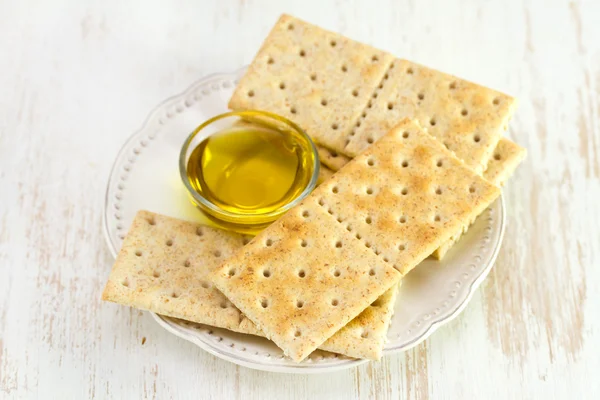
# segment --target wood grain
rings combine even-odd
[[[595,377],[600,365],[600,91],[600,3],[596,1],[436,1],[382,0],[376,8],[370,1],[239,1],[109,2],[65,0],[59,3],[28,0],[0,4],[0,274],[0,398],[216,398],[223,399],[312,398],[415,399],[438,398],[600,398],[600,382]],[[515,95],[522,101],[508,132],[511,139],[528,148],[528,158],[504,189],[508,213],[507,230],[500,256],[488,279],[462,314],[416,348],[352,370],[317,376],[278,375],[250,370],[220,360],[161,329],[147,314],[99,301],[112,261],[105,244],[101,224],[104,187],[114,156],[129,134],[138,128],[151,108],[205,75],[220,71],[231,71],[249,62],[279,14],[284,11],[415,61]]]

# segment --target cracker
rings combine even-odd
[[[264,42],[258,53],[239,83],[229,103],[229,107],[234,110],[257,109],[269,111],[286,117],[297,123],[317,142],[339,152],[343,150],[348,136],[393,59],[392,55],[307,23],[287,15],[282,15]]]
[[[365,310],[319,347],[321,349],[328,351],[340,353],[356,358],[366,358],[374,360],[380,359],[382,355],[382,351],[387,337],[387,332],[394,312],[394,308],[398,290],[397,286],[394,285]]]
[[[319,175],[317,183],[318,185],[322,183],[331,177],[335,172],[330,169],[326,166],[322,164],[320,166]]]
[[[514,171],[526,155],[526,150],[508,139],[502,138],[497,145],[492,157],[488,162],[488,166],[483,175],[488,181],[498,186],[502,186]],[[465,226],[448,241],[438,248],[431,256],[441,261],[450,249],[468,229],[470,224]]]
[[[301,204],[291,210],[261,233],[235,255],[226,261],[213,276],[213,282],[263,333],[283,350],[286,355],[298,362],[303,359],[366,308],[388,289],[397,283],[401,275],[358,241],[321,207],[316,202],[314,196],[308,196]]]
[[[139,211],[136,216],[120,250],[103,293],[102,299],[168,316],[219,327],[243,333],[251,333],[240,327],[240,323],[245,317],[211,284],[210,273],[250,239],[241,235],[191,223],[144,211]]]
[[[249,320],[219,291],[211,284],[208,275],[220,265],[225,255],[229,255],[240,249],[249,239],[239,234],[175,219],[146,211],[139,211],[135,218],[111,272],[103,294],[103,300],[151,311],[162,315],[258,336],[265,335]],[[339,331],[323,344],[331,351],[357,358],[380,358],[381,348],[377,350],[385,338],[386,331],[382,329],[382,319],[387,318],[394,301],[389,290],[349,324],[355,328]],[[215,255],[216,250],[220,252],[220,257]],[[171,247],[166,243],[172,239]],[[136,255],[137,250],[141,252],[141,256]]]
[[[342,152],[350,156],[357,155],[378,139],[405,117],[416,119],[432,135],[442,142],[470,167],[477,172],[483,172],[492,153],[506,127],[515,106],[515,99],[496,91],[408,61],[398,59],[393,63],[365,111],[356,129],[348,134],[349,143]]]
[[[351,158],[337,152],[321,145],[316,145],[321,163],[325,165],[333,171],[337,171],[350,161]]]
[[[467,167],[439,142],[420,128],[416,122],[405,120],[320,186],[311,194],[345,229],[353,234],[368,247],[405,274],[478,215],[498,197],[500,190]]]

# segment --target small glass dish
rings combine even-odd
[[[315,188],[319,174],[320,161],[315,145],[306,133],[297,125],[288,119],[272,113],[254,110],[226,112],[209,119],[196,128],[186,139],[181,149],[179,159],[179,169],[181,178],[192,202],[198,208],[216,224],[226,229],[247,233],[256,233],[261,230],[304,199]],[[306,177],[299,184],[293,196],[270,210],[246,208],[232,211],[232,207],[224,207],[199,190],[197,186],[191,181],[188,169],[190,157],[195,149],[206,139],[214,135],[225,131],[238,124],[254,127],[256,132],[267,129],[271,132],[292,136],[287,138],[302,148],[304,156],[298,164],[298,174]],[[247,130],[252,134],[253,130]]]

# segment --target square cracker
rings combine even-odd
[[[309,196],[302,203],[291,210],[261,233],[235,255],[226,261],[213,276],[215,285],[251,320],[292,359],[299,362],[364,310],[380,296],[400,280],[400,274],[355,238],[317,203],[314,196]]]
[[[248,334],[264,336],[227,298],[210,283],[210,275],[221,263],[223,259],[240,249],[250,239],[239,234],[176,219],[146,211],[138,211],[111,272],[102,297],[106,300],[168,316]],[[380,358],[387,331],[383,327],[389,323],[394,308],[395,286],[379,298],[349,324],[352,328],[338,331],[322,345],[330,351],[358,358]]]
[[[408,272],[454,234],[478,215],[498,197],[500,190],[467,167],[438,141],[426,132],[414,121],[405,120],[317,188],[312,194],[319,202],[347,231],[351,232],[369,248],[391,263],[404,274]]]
[[[136,216],[120,250],[102,295],[102,299],[169,316],[246,333],[239,325],[245,317],[212,285],[210,275],[222,262],[249,241],[247,237],[213,228],[175,219],[146,211],[139,211]]]
[[[285,116],[298,124],[317,142],[341,152],[346,144],[346,139],[393,59],[392,55],[367,45],[356,42],[338,34],[323,29],[287,15],[282,15],[264,42],[258,53],[239,83],[229,103],[230,109],[259,109]]]
[[[358,121],[356,129],[348,135],[349,143],[342,151],[351,156],[357,155],[382,136],[405,117],[417,120],[432,135],[437,138],[470,167],[477,172],[482,173],[512,114],[516,103],[515,99],[496,91],[408,61],[398,59],[391,66],[378,90],[373,93],[373,98],[365,110],[362,120]]]
[[[526,155],[526,150],[515,143],[503,137],[494,150],[493,157],[489,160],[487,168],[483,175],[488,181],[498,186],[502,186],[511,175]],[[452,246],[459,240],[463,233],[468,230],[469,225],[462,226],[462,229],[458,232],[449,240],[437,249],[432,255],[432,257],[439,260],[443,259]]]

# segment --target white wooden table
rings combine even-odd
[[[0,398],[211,398],[215,399],[318,398],[559,398],[600,398],[600,110],[600,2],[524,1],[249,1],[6,1],[0,1]],[[162,100],[185,89],[191,82],[216,71],[231,71],[249,62],[280,13],[284,11],[414,60],[518,96],[522,100],[508,135],[529,150],[528,158],[505,189],[509,222],[503,247],[493,271],[462,315],[415,349],[351,370],[319,376],[280,375],[253,371],[220,360],[162,330],[147,314],[99,301],[112,261],[103,238],[101,219],[105,184],[113,158],[125,139],[141,125],[148,112]]]

